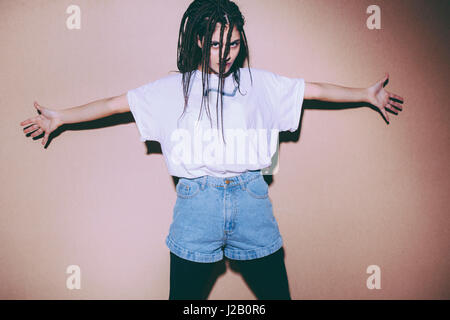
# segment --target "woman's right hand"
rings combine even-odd
[[[30,118],[25,120],[20,123],[21,126],[32,124],[29,128],[24,129],[24,133],[34,132],[31,135],[33,138],[44,133],[44,137],[42,141],[42,145],[46,146],[45,145],[51,132],[52,132],[62,125],[63,123],[58,112],[54,110],[40,106],[37,102],[34,102],[34,106],[40,113],[40,115]]]

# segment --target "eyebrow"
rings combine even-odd
[[[237,39],[233,41],[230,43],[240,42],[240,39]],[[215,40],[210,41],[213,43],[219,43],[219,41]]]

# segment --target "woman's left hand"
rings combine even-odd
[[[389,75],[387,72],[384,77],[368,88],[368,102],[378,108],[378,109],[382,114],[385,118],[389,125],[389,118],[387,113],[387,109],[397,115],[399,115],[397,109],[402,112],[402,106],[404,99],[397,95],[389,92],[384,89],[384,83],[389,79]],[[397,103],[394,99],[398,101]]]

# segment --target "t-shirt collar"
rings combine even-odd
[[[234,83],[232,74],[231,74],[224,79],[223,96],[228,96],[232,97],[235,96],[238,88],[237,87]],[[209,74],[209,87],[208,91],[214,92],[218,92],[218,88],[219,76],[215,74]],[[201,71],[197,69],[194,74],[195,77],[195,81],[199,83],[201,86],[202,82],[202,73]]]

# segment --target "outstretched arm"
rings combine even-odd
[[[106,98],[94,101],[84,105],[60,110],[56,110],[44,107],[35,102],[34,106],[40,114],[20,122],[20,126],[29,125],[31,126],[24,128],[24,133],[28,133],[32,132],[31,137],[35,137],[44,133],[44,137],[42,141],[43,146],[47,143],[50,133],[52,132],[62,125],[65,124],[75,123],[94,120],[108,116],[113,114],[126,112],[130,111],[126,93],[125,93],[116,97]]]
[[[383,115],[389,123],[389,118],[386,110],[388,110],[398,114],[395,108],[401,111],[404,100],[403,98],[395,94],[389,92],[384,89],[384,83],[389,79],[389,75],[387,72],[384,77],[368,88],[351,88],[325,83],[321,83],[305,82],[305,99],[310,99],[334,102],[364,102],[369,103],[376,107]]]

